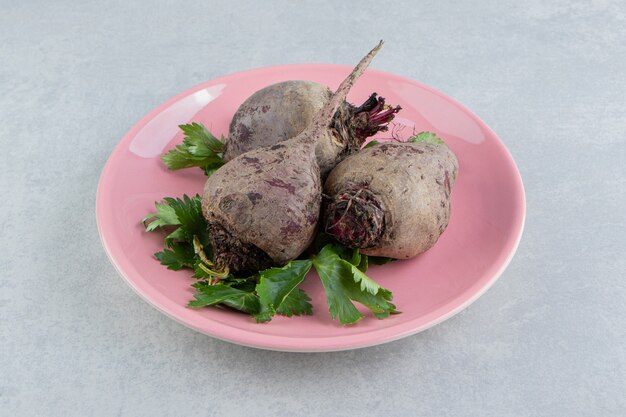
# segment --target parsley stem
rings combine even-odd
[[[221,278],[225,278],[228,277],[229,273],[229,269],[228,268],[224,268],[224,269],[220,271],[216,271],[211,269],[204,264],[203,263],[199,263],[198,265],[200,269],[201,269],[208,274],[213,277]]]
[[[228,266],[223,267],[218,270],[211,269],[216,266],[211,260],[209,260],[198,237],[195,234],[193,237],[193,242],[194,252],[198,255],[200,259],[199,268],[206,272],[210,277],[209,282],[212,286],[213,282],[213,278],[225,278],[230,274]]]

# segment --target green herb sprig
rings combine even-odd
[[[199,167],[204,171],[205,175],[209,176],[225,163],[223,159],[224,145],[224,136],[218,139],[206,129],[204,125],[195,122],[190,124],[178,125],[184,134],[183,143],[166,153],[161,158],[165,165],[171,170],[178,170],[191,167]]]
[[[328,236],[322,235],[318,238],[317,252],[304,259],[293,260],[282,267],[269,268],[249,277],[236,277],[212,263],[212,252],[205,219],[202,215],[200,195],[189,197],[185,195],[181,198],[167,198],[155,204],[156,211],[142,219],[147,231],[165,230],[163,250],[154,254],[160,263],[172,270],[190,269],[194,271],[193,277],[197,281],[192,285],[196,291],[188,307],[223,306],[249,314],[258,322],[269,322],[276,314],[289,317],[312,314],[313,308],[305,291],[298,287],[312,268],[316,270],[324,287],[331,317],[343,324],[352,324],[362,319],[363,315],[353,303],[358,303],[370,309],[377,318],[381,319],[398,312],[391,302],[393,294],[365,275],[370,261],[377,264],[385,262],[387,258],[368,257],[331,241]]]

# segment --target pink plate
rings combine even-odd
[[[433,249],[413,259],[370,268],[368,274],[383,286],[393,291],[395,303],[403,313],[378,321],[369,311],[364,311],[365,318],[353,326],[342,326],[330,319],[322,286],[314,273],[310,273],[302,286],[313,299],[314,316],[288,318],[278,317],[267,324],[257,324],[247,315],[216,308],[191,309],[185,305],[192,297],[190,272],[168,271],[152,255],[162,249],[162,236],[158,233],[145,233],[140,219],[154,209],[154,202],[168,196],[194,195],[202,190],[204,177],[198,168],[168,173],[158,156],[183,140],[177,125],[194,121],[203,123],[216,135],[227,134],[230,120],[240,103],[255,91],[270,84],[289,79],[312,80],[335,88],[352,68],[339,65],[291,65],[257,69],[226,76],[196,86],[163,103],[138,122],[115,148],[102,172],[97,193],[96,214],[99,231],[105,249],[120,274],[137,293],[156,308],[184,325],[213,337],[248,346],[285,351],[332,351],[372,346],[414,334],[445,320],[469,305],[493,284],[512,258],[521,237],[525,214],[525,198],[521,177],[509,152],[491,129],[467,108],[443,94],[417,82],[379,71],[368,70],[351,91],[349,102],[361,103],[374,91],[385,97],[388,103],[401,105],[403,109],[396,121],[401,128],[399,135],[406,138],[414,131],[433,131],[440,135],[457,155],[460,165],[458,178],[452,196],[452,214],[448,229]]]

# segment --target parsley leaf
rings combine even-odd
[[[253,315],[259,321],[269,321],[276,314],[282,314],[290,317],[294,315],[311,314],[313,309],[305,292],[296,288],[304,279],[312,265],[310,260],[295,260],[280,268],[270,268],[250,277],[240,278],[231,275],[223,276],[212,274],[212,254],[206,221],[203,216],[200,195],[190,197],[184,194],[182,198],[167,197],[161,202],[155,203],[156,213],[150,214],[143,219],[147,231],[153,231],[160,228],[174,229],[165,238],[165,249],[155,254],[160,263],[172,270],[187,268],[194,270],[193,278],[199,280],[193,285],[197,292],[188,306],[199,307],[221,304]],[[218,284],[213,282],[215,277],[221,278]]]
[[[297,288],[288,294],[288,295],[276,309],[276,313],[284,316],[291,317],[294,315],[300,316],[301,315],[313,315],[313,308],[310,303],[311,299],[302,289]]]
[[[356,266],[360,271],[364,273],[367,272],[369,265],[369,256],[360,254],[361,256],[360,262]]]
[[[259,322],[271,321],[271,317],[275,315],[278,309],[284,301],[304,279],[306,275],[311,268],[312,264],[311,260],[295,260],[290,262],[285,266],[281,268],[271,268],[260,272],[260,278],[255,290],[259,297],[261,310],[254,318]],[[297,303],[290,307],[298,307]]]
[[[201,124],[195,122],[179,126],[184,134],[183,143],[179,145],[161,157],[165,165],[171,170],[177,170],[192,167],[198,167],[202,168],[207,176],[211,174],[217,169],[224,164],[222,157],[224,149],[223,137],[219,140],[214,136]]]
[[[387,258],[369,257],[360,253],[358,249],[351,249],[334,242],[330,236],[320,233],[316,241],[317,253],[308,259],[293,260],[283,267],[269,268],[249,277],[235,277],[226,270],[215,270],[206,222],[203,216],[200,195],[192,197],[183,194],[182,198],[164,198],[163,202],[155,203],[156,211],[143,219],[147,231],[163,229],[169,233],[165,238],[165,249],[154,256],[170,270],[192,269],[196,278],[194,300],[189,302],[189,307],[200,307],[222,305],[249,314],[259,322],[270,321],[277,313],[288,317],[312,314],[311,300],[303,290],[298,288],[311,268],[315,267],[323,285],[332,319],[338,319],[343,324],[352,324],[364,317],[352,302],[357,302],[369,308],[377,318],[384,318],[397,312],[391,301],[392,294],[365,275],[369,262],[376,263],[386,262]]]
[[[408,139],[407,142],[415,143],[420,142],[430,143],[437,144],[445,144],[445,142],[438,137],[435,133],[429,132],[421,132],[417,134]]]
[[[164,199],[174,211],[180,224],[180,228],[166,238],[173,240],[183,240],[191,242],[196,235],[205,248],[210,248],[207,224],[202,213],[202,205],[200,196],[197,193],[192,199],[184,194],[182,199],[178,198],[170,198],[168,197]]]
[[[143,218],[142,222],[146,228],[146,231],[152,231],[159,227],[179,225],[180,223],[174,209],[169,204],[161,203],[156,202],[155,205],[157,212],[155,213],[151,213]],[[149,221],[148,225],[145,223]]]
[[[238,278],[231,275],[220,281],[220,283],[248,292],[254,292],[256,284],[259,278],[257,274],[249,277],[243,278]]]
[[[155,257],[159,260],[161,264],[167,267],[167,269],[174,270],[179,270],[185,268],[193,268],[196,263],[196,259],[193,247],[185,243],[172,243],[169,249],[165,249],[161,252],[155,253]]]
[[[223,304],[234,309],[250,314],[257,314],[260,309],[259,299],[256,294],[231,287],[222,283],[211,285],[203,281],[192,285],[198,291],[194,296],[195,300],[190,301],[188,304],[189,307],[202,307]]]
[[[225,162],[221,160],[216,162],[208,164],[200,168],[204,169],[203,170],[205,175],[208,177],[210,176],[222,166]]]
[[[368,256],[368,261],[373,264],[376,265],[383,265],[392,261],[393,261],[397,260],[392,258],[387,257],[375,256]]]
[[[398,312],[390,301],[392,297],[391,292],[385,289],[364,274],[357,266],[342,258],[334,245],[329,244],[322,249],[319,254],[312,257],[312,262],[319,275],[325,290],[330,313],[333,319],[338,318],[342,324],[353,324],[364,317],[351,301],[356,301],[368,307],[379,319]],[[360,265],[361,259],[357,264]]]
[[[397,314],[400,312],[396,310],[396,306],[390,302],[392,299],[392,295],[390,291],[381,287],[376,294],[363,290],[363,285],[361,284],[360,289],[358,283],[354,281],[348,281],[345,283],[346,293],[348,294],[349,298],[364,305],[371,310],[378,319],[382,319],[387,317],[391,314]],[[353,267],[353,272],[358,271],[357,269]]]
[[[314,258],[313,263],[319,276],[325,290],[330,313],[333,320],[338,317],[342,324],[351,324],[356,322],[363,318],[361,314],[350,300],[342,282],[349,274],[345,265],[339,257],[335,254],[331,255],[323,250]]]
[[[331,240],[326,243],[332,243],[333,250],[335,251],[340,258],[348,262],[359,269],[363,273],[367,271],[368,267],[368,256],[360,253],[359,249],[355,248],[352,249],[342,245],[333,240]],[[318,248],[318,252],[323,248],[324,244],[322,247]]]
[[[195,252],[193,243],[194,237],[198,239],[207,257],[211,257],[211,249],[206,222],[202,214],[201,199],[197,193],[193,198],[183,194],[182,199],[167,197],[161,202],[154,203],[157,211],[145,217],[143,221],[147,231],[153,231],[158,228],[169,227],[175,227],[165,238],[165,249],[155,254],[156,258],[169,269],[176,270],[184,268],[191,268],[196,270],[195,278],[207,278],[197,266],[202,259]]]
[[[270,321],[275,314],[280,314],[288,317],[312,314],[312,305],[308,302],[311,300],[304,291],[295,287],[301,283],[312,265],[311,261],[306,260],[302,261],[292,261],[282,268],[272,268],[260,272],[259,282],[255,285],[256,276],[241,278],[228,277],[216,284],[211,285],[206,281],[200,281],[192,285],[198,292],[193,295],[195,299],[189,302],[188,307],[203,307],[223,304],[228,307],[250,314],[259,322]]]

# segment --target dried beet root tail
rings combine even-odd
[[[238,239],[218,221],[208,220],[208,229],[212,245],[215,264],[220,265],[226,265],[230,268],[230,272],[240,275],[253,274],[261,270],[274,266],[272,259],[262,250],[253,244],[245,243]]]
[[[374,101],[375,102],[373,106],[361,107],[356,109],[356,114],[361,114],[365,115],[371,124],[380,127],[387,124],[392,121],[395,116],[401,109],[400,105],[393,107],[385,103],[385,98],[378,96],[374,92],[366,102],[366,103]]]
[[[373,93],[361,106],[356,107],[346,102],[339,108],[334,117],[331,127],[337,132],[337,136],[346,146],[342,153],[344,155],[349,155],[360,150],[365,140],[379,132],[388,130],[388,123],[392,121],[397,113],[401,110],[400,106],[392,107],[385,104],[385,99],[377,95],[377,93]]]
[[[337,241],[346,246],[354,248],[368,248],[376,246],[379,242],[384,232],[385,225],[384,218],[384,208],[382,203],[374,193],[365,184],[349,188],[337,194],[334,198],[326,207],[324,228],[326,233],[333,236]]]
[[[341,108],[347,97],[348,93],[356,81],[364,72],[383,45],[382,39],[365,57],[363,57],[349,75],[342,81],[337,89],[332,95],[328,101],[316,116],[305,132],[304,136],[308,142],[315,143],[322,133],[332,124],[335,117],[335,113]]]
[[[360,148],[366,139],[374,135],[379,132],[388,130],[388,125],[394,118],[396,113],[402,110],[400,106],[393,107],[385,104],[385,99],[373,93],[363,105],[353,110],[353,115],[350,121],[349,129],[354,142]]]

